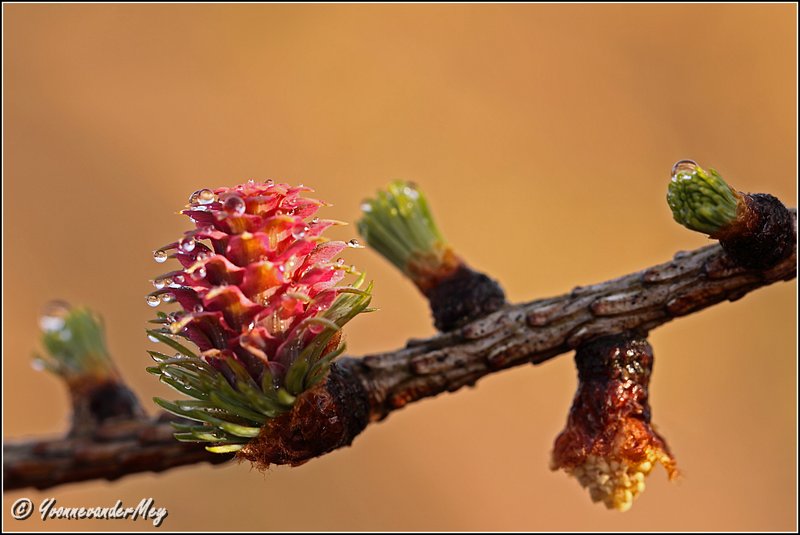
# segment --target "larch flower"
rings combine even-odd
[[[662,463],[671,480],[678,475],[676,464],[665,441],[653,428],[650,422],[651,414],[648,399],[648,388],[653,362],[652,348],[645,339],[618,335],[605,337],[589,342],[577,350],[575,358],[578,369],[579,384],[569,415],[566,428],[556,439],[551,464],[553,470],[561,469],[576,478],[583,487],[588,488],[592,501],[604,503],[609,509],[625,511],[630,508],[635,497],[645,489],[645,480],[657,463]]]
[[[148,369],[165,383],[191,398],[171,401],[156,398],[156,402],[168,411],[197,423],[175,423],[177,439],[210,443],[207,449],[217,452],[239,451],[260,434],[268,422],[291,409],[300,395],[318,384],[325,377],[333,359],[346,349],[341,337],[341,327],[368,307],[372,284],[361,289],[365,277],[336,257],[352,243],[325,240],[323,231],[338,222],[313,217],[323,202],[303,196],[310,188],[270,182],[251,182],[231,188],[203,189],[193,193],[183,213],[196,225],[176,241],[153,252],[157,263],[175,259],[180,266],[154,279],[155,290],[145,298],[150,306],[175,302],[180,309],[165,315],[162,311],[154,321],[162,327],[148,331],[151,338],[174,350],[169,353],[149,351],[157,365]],[[357,277],[351,285],[343,282],[348,273]],[[177,340],[182,338],[196,346],[196,350]]]

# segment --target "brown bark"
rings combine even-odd
[[[576,288],[566,295],[504,307],[459,329],[421,341],[410,341],[405,348],[361,358],[343,358],[336,363],[343,377],[349,377],[351,394],[358,398],[361,390],[369,401],[369,417],[373,422],[412,402],[474,384],[478,379],[495,371],[528,363],[538,364],[596,338],[633,330],[644,333],[671,320],[727,300],[733,301],[758,288],[796,277],[796,238],[790,255],[768,269],[737,267],[717,244],[678,254],[671,261],[603,283]],[[220,463],[230,457],[207,453],[200,445],[175,442],[169,425],[160,420],[107,421],[91,437],[28,441],[4,445],[4,481],[6,489],[29,487],[45,488],[69,482],[101,478],[114,479],[129,473],[164,470],[170,467],[207,461]],[[361,425],[339,425],[337,432],[326,435],[331,447],[349,445]],[[296,436],[304,427],[320,424],[312,410],[288,426]],[[348,396],[332,396],[330,411],[342,415],[347,407],[335,407]],[[307,453],[309,458],[332,449],[320,443]],[[293,454],[287,457],[294,465],[304,460]],[[796,235],[796,212],[791,211]]]
[[[70,437],[3,443],[3,482],[5,490],[29,487],[44,489],[67,483],[97,479],[115,480],[124,475],[146,471],[158,472],[174,467],[202,462],[219,463],[231,459],[230,455],[211,454],[198,444],[177,442],[173,436],[173,429],[164,415],[164,419],[110,420],[101,425],[90,436]]]

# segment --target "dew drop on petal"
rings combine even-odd
[[[363,248],[363,246],[359,243],[357,239],[352,239],[347,242],[347,246],[351,248]]]
[[[179,284],[183,284],[185,282],[185,278],[183,274],[181,273],[175,275],[174,279],[173,279],[175,283]]]
[[[338,266],[342,266],[344,263],[345,262],[343,258],[339,258],[338,260],[337,258],[336,265]]]
[[[246,209],[245,201],[240,197],[236,195],[232,195],[225,200],[223,204],[223,208],[228,214],[235,215],[240,215],[244,213]]]
[[[156,343],[158,343],[160,342],[159,339],[150,334],[148,334],[148,337],[149,341]]]
[[[179,245],[180,250],[184,252],[190,252],[194,250],[196,245],[196,240],[192,237],[187,237],[180,240]]]
[[[161,298],[164,303],[169,303],[175,301],[175,296],[171,293],[166,293],[162,294]]]
[[[195,190],[189,197],[189,202],[190,204],[196,202],[199,194],[200,192],[200,190]]]
[[[196,280],[201,280],[205,278],[207,274],[205,267],[200,267],[193,272],[192,277]]]
[[[39,319],[39,323],[40,327],[43,332],[51,332],[58,331],[64,328],[66,318],[69,314],[71,308],[69,304],[64,301],[57,300],[50,302],[45,306]]]
[[[274,181],[271,179],[269,179],[265,181],[265,184],[270,187],[274,185]]]
[[[152,281],[153,285],[156,289],[160,289],[164,288],[166,284],[164,280],[162,279],[156,279]]]
[[[204,311],[204,309],[202,305],[199,304],[194,306],[193,311],[195,313],[200,313]]]
[[[156,295],[149,295],[147,296],[146,297],[146,301],[149,306],[154,307],[158,306],[161,302],[160,296]]]
[[[301,223],[294,226],[291,231],[292,235],[295,239],[300,239],[304,237],[308,229],[308,228],[305,224]]]
[[[314,217],[311,221],[312,224],[318,224],[320,220],[318,217]]]
[[[168,255],[166,251],[162,250],[157,250],[153,252],[153,256],[154,260],[158,263],[162,263],[166,261],[168,257]]]
[[[207,205],[212,203],[216,201],[216,195],[210,189],[204,188],[197,193],[197,202],[202,205]]]

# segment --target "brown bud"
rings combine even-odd
[[[581,346],[576,353],[575,359],[578,370],[579,384],[570,412],[566,428],[555,440],[551,469],[564,469],[589,490],[592,500],[596,502],[602,501],[607,507],[623,511],[630,508],[635,497],[644,490],[644,481],[657,462],[662,462],[672,480],[677,474],[676,465],[664,439],[654,430],[650,422],[650,409],[648,399],[648,389],[653,360],[652,349],[646,339],[628,335],[616,335],[596,339]]]

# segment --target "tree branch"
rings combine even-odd
[[[703,309],[726,300],[735,301],[757,288],[796,277],[796,245],[791,255],[769,269],[745,269],[734,264],[716,243],[690,252],[678,252],[673,260],[629,275],[594,285],[576,288],[568,294],[505,307],[458,330],[419,342],[412,342],[404,349],[357,359],[345,359],[339,364],[348,366],[362,381],[369,395],[372,420],[378,420],[408,403],[473,384],[482,377],[495,371],[527,363],[539,364],[597,337],[631,331],[647,332],[671,320]],[[795,230],[797,214],[793,211]]]
[[[358,383],[369,402],[369,420],[377,421],[409,403],[447,391],[454,391],[496,371],[527,363],[539,364],[597,337],[629,331],[647,332],[671,320],[727,300],[734,301],[754,290],[776,282],[796,278],[796,238],[792,254],[768,269],[738,267],[717,244],[676,254],[673,260],[638,272],[592,286],[578,287],[568,294],[505,307],[464,327],[421,341],[410,341],[405,348],[364,357],[339,359],[331,371],[339,379]],[[207,452],[198,444],[176,442],[166,417],[156,419],[111,420],[103,423],[91,436],[28,441],[4,444],[4,481],[6,489],[29,487],[46,488],[65,483],[95,479],[115,479],[127,474],[145,471],[161,471],[172,467],[200,462],[223,462],[231,457]],[[365,425],[344,427],[349,436],[341,437],[335,447],[349,444]],[[328,448],[286,461],[296,464],[332,449]],[[796,237],[796,210],[792,214]]]

